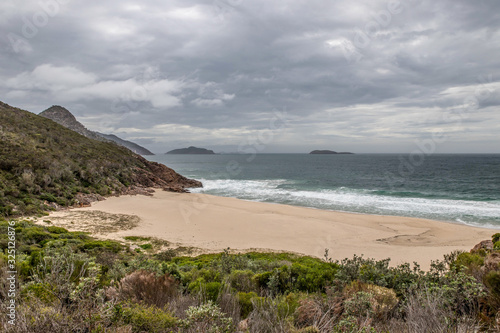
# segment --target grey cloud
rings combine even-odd
[[[411,146],[415,138],[434,130],[450,131],[455,141],[446,143],[442,149],[448,151],[485,147],[497,153],[500,118],[498,113],[500,81],[500,3],[494,0],[466,1],[447,1],[414,0],[403,2],[393,14],[389,13],[390,1],[270,1],[226,0],[204,1],[190,0],[127,2],[115,0],[97,3],[79,0],[33,0],[14,5],[7,0],[0,5],[0,93],[4,102],[38,112],[54,104],[63,104],[92,129],[117,133],[126,139],[134,139],[155,151],[163,152],[179,143],[204,144],[230,151],[248,138],[268,129],[275,113],[286,110],[289,121],[286,130],[276,134],[266,151],[303,151],[323,144],[326,149],[333,138],[352,150],[390,152]],[[460,126],[470,125],[468,135],[456,133],[457,121],[443,119],[443,114],[460,107],[468,96],[474,96],[475,89],[485,85],[479,77],[488,77],[489,96],[479,96],[475,114],[460,120]],[[47,23],[36,25],[35,18],[44,18],[41,4],[58,4],[57,14],[47,16]],[[30,24],[35,27],[31,35],[26,35]]]

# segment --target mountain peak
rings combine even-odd
[[[120,138],[115,135],[108,135],[89,130],[84,125],[80,123],[72,113],[64,107],[58,105],[54,105],[38,115],[52,120],[59,124],[88,138],[100,141],[112,141],[119,145],[123,146],[140,155],[155,155],[147,149],[135,143]]]
[[[46,115],[44,116],[51,115],[56,115],[61,117],[65,117],[73,119],[76,121],[76,119],[72,113],[70,111],[63,107],[59,105],[54,105],[39,114],[40,115]]]
[[[38,114],[41,116],[52,120],[59,124],[80,134],[88,138],[103,141],[103,139],[99,136],[93,132],[87,129],[84,125],[79,122],[76,118],[70,111],[63,107],[58,105],[55,105]]]

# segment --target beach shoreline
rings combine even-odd
[[[362,255],[367,258],[382,259],[391,258],[391,265],[417,261],[425,270],[430,266],[431,260],[442,259],[444,255],[456,250],[467,251],[482,240],[489,239],[496,229],[477,227],[446,222],[407,217],[374,215],[332,211],[319,209],[258,202],[194,193],[177,193],[157,191],[151,196],[127,196],[110,197],[103,201],[93,203],[91,207],[79,208],[51,213],[47,219],[53,223],[71,230],[89,231],[96,237],[121,240],[127,236],[139,236],[159,238],[177,246],[198,248],[202,252],[219,252],[228,248],[236,252],[246,252],[255,250],[291,252],[323,258],[326,248],[333,261]],[[90,220],[84,216],[96,212],[131,217],[137,222],[122,228],[119,224],[112,229],[95,230],[89,227]],[[99,224],[104,222],[97,220],[91,223]]]

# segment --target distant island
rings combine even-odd
[[[167,152],[166,154],[215,154],[214,151],[203,148],[199,148],[192,146],[191,146],[187,148],[175,149]]]
[[[350,152],[339,152],[328,150],[314,150],[309,153],[310,154],[354,154]]]

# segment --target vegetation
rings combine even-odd
[[[177,174],[172,170],[160,164],[148,161],[125,148],[109,143],[89,139],[50,120],[0,102],[0,217],[40,214],[58,206],[66,206],[85,203],[85,197],[95,198],[128,191],[133,186],[145,187],[192,186],[201,186],[199,182],[187,179]]]
[[[18,281],[16,326],[9,325],[7,316],[0,316],[1,330],[7,332],[278,332],[462,332],[496,330],[500,305],[500,251],[481,249],[473,253],[451,253],[442,261],[433,262],[431,269],[425,273],[416,265],[389,266],[389,260],[378,261],[357,257],[336,262],[286,253],[258,253],[234,254],[228,249],[221,253],[200,255],[196,257],[180,257],[175,249],[159,252],[137,253],[124,244],[115,241],[94,239],[82,232],[69,232],[65,229],[47,224],[39,225],[19,219],[15,223]],[[0,219],[0,281],[5,284],[7,274],[8,222]],[[1,312],[6,313],[7,287],[0,289]],[[139,237],[130,240],[151,241]]]
[[[85,197],[124,193],[134,186],[172,186],[179,191],[184,186],[200,186],[198,182],[186,179],[164,166],[149,162],[125,149],[112,144],[88,139],[49,120],[0,102],[0,300],[0,312],[7,315],[11,272],[16,270],[16,325],[11,325],[6,315],[0,316],[0,331],[9,333],[32,332],[248,332],[252,333],[279,332],[456,332],[499,331],[500,318],[500,234],[493,235],[492,242],[469,253],[452,253],[440,261],[433,262],[429,271],[423,272],[418,265],[403,264],[392,268],[388,259],[378,261],[355,256],[337,263],[330,260],[326,251],[324,260],[286,253],[232,253],[228,248],[223,253],[186,257],[191,248],[166,248],[171,244],[156,238],[129,236],[122,242],[94,239],[84,232],[70,232],[47,221],[41,225],[22,219],[6,221],[3,217],[41,213],[57,207],[84,203]],[[105,226],[96,226],[95,231],[133,222],[126,217],[117,215]],[[12,262],[12,239],[15,233],[16,267],[9,267]]]

